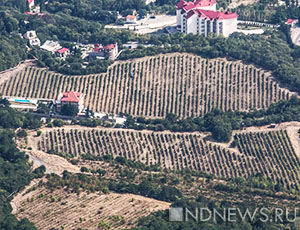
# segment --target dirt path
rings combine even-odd
[[[22,202],[31,196],[30,194],[26,194],[26,191],[32,187],[38,184],[38,182],[42,179],[33,179],[29,185],[28,185],[20,192],[15,196],[14,197],[10,204],[11,204],[12,208],[12,214],[16,214],[19,211],[21,202]]]
[[[25,60],[24,62],[20,62],[17,66],[7,70],[0,72],[0,85],[2,84],[12,76],[15,75],[23,69],[29,66],[33,66],[35,65],[34,62],[36,60]]]
[[[62,174],[64,170],[66,170],[73,173],[79,173],[80,171],[79,167],[75,166],[70,163],[65,159],[56,155],[44,153],[45,152],[34,150],[26,150],[22,149],[29,157],[30,159],[33,163],[33,168],[36,168],[42,165],[46,166],[46,173],[49,174],[54,173],[60,175]]]

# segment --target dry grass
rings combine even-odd
[[[16,214],[18,218],[28,218],[40,230],[48,230],[53,227],[60,230],[63,225],[67,229],[77,229],[79,228],[92,230],[95,229],[105,229],[103,228],[98,228],[105,225],[115,230],[130,228],[134,226],[139,218],[146,216],[155,211],[168,209],[170,205],[169,203],[131,194],[118,194],[114,193],[104,194],[97,194],[93,193],[89,194],[83,193],[77,195],[74,193],[68,193],[62,189],[58,189],[53,192],[51,192],[45,188],[38,188],[38,189],[27,194],[19,200],[20,204],[18,211]]]

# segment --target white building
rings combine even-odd
[[[40,43],[39,37],[38,39],[37,35],[35,31],[28,31],[23,35],[25,39],[29,40],[29,44],[32,46],[38,46],[42,45]]]
[[[35,0],[28,0],[28,4],[30,12],[33,13],[40,13],[40,6],[39,5],[35,5]]]
[[[145,0],[145,4],[147,5],[151,3],[155,3],[157,1],[155,0]]]
[[[140,44],[137,42],[133,41],[129,41],[128,43],[123,44],[123,48],[126,49],[137,49]]]
[[[28,0],[28,5],[31,13],[34,9],[35,5],[35,4],[34,0]]]
[[[206,36],[212,34],[227,36],[236,31],[237,31],[237,13],[221,12],[216,12],[216,0],[197,0],[193,2],[186,2],[182,0],[176,5],[177,19],[177,29],[184,33],[191,33],[197,35],[201,35]]]
[[[126,18],[126,23],[136,23],[137,21],[137,17],[134,15],[127,15]]]
[[[54,53],[62,48],[62,47],[58,42],[54,41],[47,40],[40,48],[46,51],[48,51],[54,54]]]

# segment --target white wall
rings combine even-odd
[[[181,10],[176,10],[176,16],[177,26],[181,25],[181,19],[182,21],[181,16]]]
[[[195,14],[188,19],[187,20],[187,33],[191,33],[195,35],[197,34],[197,20],[198,16],[199,15]]]
[[[223,22],[223,34],[226,38],[227,37],[232,33],[236,31],[237,31],[237,18],[232,18],[234,19],[224,19]]]

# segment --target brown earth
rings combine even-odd
[[[168,209],[170,207],[170,203],[160,201],[131,194],[118,194],[114,193],[104,194],[90,193],[92,194],[81,193],[79,196],[74,193],[69,194],[62,189],[55,190],[54,192],[51,192],[45,188],[38,188],[38,189],[30,192],[23,196],[17,198],[20,205],[15,213],[18,218],[28,218],[40,230],[48,230],[53,227],[60,230],[63,227],[67,230],[80,228],[92,230],[93,229],[104,229],[104,226],[110,226],[106,229],[115,229],[113,230],[133,228],[140,217],[146,216],[155,211]]]

